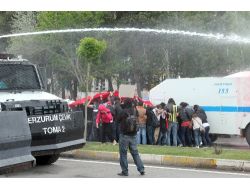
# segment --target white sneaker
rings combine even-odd
[[[199,146],[196,146],[196,148],[199,148]]]
[[[117,143],[115,139],[113,142],[113,145],[116,145]]]

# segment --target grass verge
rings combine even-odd
[[[145,145],[138,145],[139,152],[142,154],[146,154],[167,155],[179,156],[198,157],[206,158],[225,159],[242,160],[246,160],[250,161],[250,151],[249,150],[245,150],[227,149],[222,148],[222,152],[219,154],[215,154],[215,149],[214,147],[208,148],[204,148],[196,149],[198,148],[180,147],[176,147]],[[81,149],[83,150],[98,151],[115,152],[119,152],[119,146],[118,144],[114,146],[110,143],[106,143],[104,144],[96,142],[87,142],[85,146]]]

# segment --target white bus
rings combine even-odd
[[[223,77],[212,77],[190,78],[172,79],[168,79],[151,89],[149,97],[151,102],[154,104],[158,104],[164,101],[166,104],[169,98],[173,98],[178,105],[181,102],[186,102],[190,105],[198,104],[206,111],[211,130],[210,129],[211,134],[218,136],[219,135],[240,135],[247,138],[246,139],[250,146],[250,72],[246,71]]]

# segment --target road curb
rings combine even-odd
[[[250,172],[250,161],[238,160],[215,159],[208,158],[190,157],[181,156],[163,155],[144,154],[140,154],[141,158],[145,164],[172,166],[187,167],[198,168],[215,169],[235,171],[243,171]],[[73,150],[75,151],[70,151],[62,153],[61,157],[80,159],[102,160],[103,161],[115,161],[119,162],[119,153],[117,152],[92,151],[84,150]],[[128,161],[129,163],[133,163],[132,155],[128,154]]]

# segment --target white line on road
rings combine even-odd
[[[173,170],[187,171],[194,172],[198,172],[209,173],[218,174],[233,175],[246,176],[250,177],[250,174],[238,173],[229,172],[217,171],[202,170],[196,169],[181,168],[169,167],[154,166],[150,165],[145,165],[146,168],[160,169]],[[64,161],[79,162],[91,163],[100,164],[117,165],[119,166],[120,165],[119,163],[109,162],[89,160],[70,159],[69,159],[62,158],[58,159]],[[129,164],[129,166],[131,166],[135,167],[135,165],[133,164]]]

